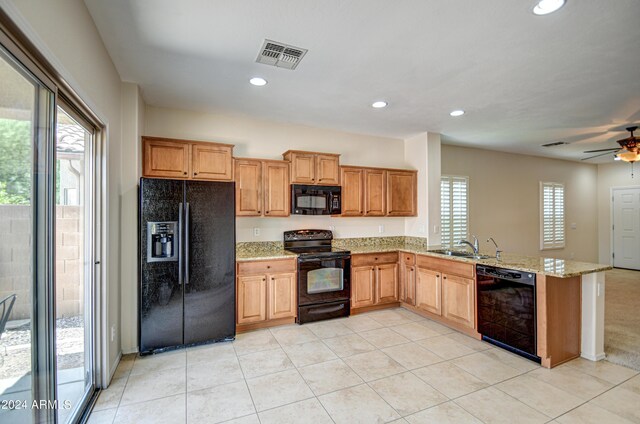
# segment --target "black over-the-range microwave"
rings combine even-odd
[[[341,186],[327,186],[307,185],[291,184],[291,214],[308,215],[334,215],[341,214]]]

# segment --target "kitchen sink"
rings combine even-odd
[[[474,259],[486,259],[491,258],[491,256],[485,255],[476,255],[472,252],[458,251],[442,249],[437,249],[435,250],[430,250],[429,253],[433,253],[450,256],[467,258]]]

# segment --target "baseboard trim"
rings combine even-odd
[[[606,354],[605,353],[601,353],[593,355],[585,353],[581,353],[581,357],[595,362],[603,360],[606,358]]]

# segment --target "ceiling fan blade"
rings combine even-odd
[[[593,153],[598,152],[613,151],[620,150],[620,148],[618,146],[617,148],[613,148],[603,149],[593,150],[585,151],[582,153]]]
[[[597,155],[596,155],[581,159],[582,161],[587,160],[603,156],[611,154],[610,152],[604,152],[606,153],[601,153]],[[620,149],[616,149],[614,150],[618,150]]]

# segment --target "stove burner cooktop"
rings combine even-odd
[[[332,238],[332,232],[328,230],[296,230],[294,231],[288,231],[284,233],[284,246],[285,250],[292,252],[305,257],[313,256],[324,257],[330,257],[345,256],[351,253],[345,249],[334,248],[331,246]]]

